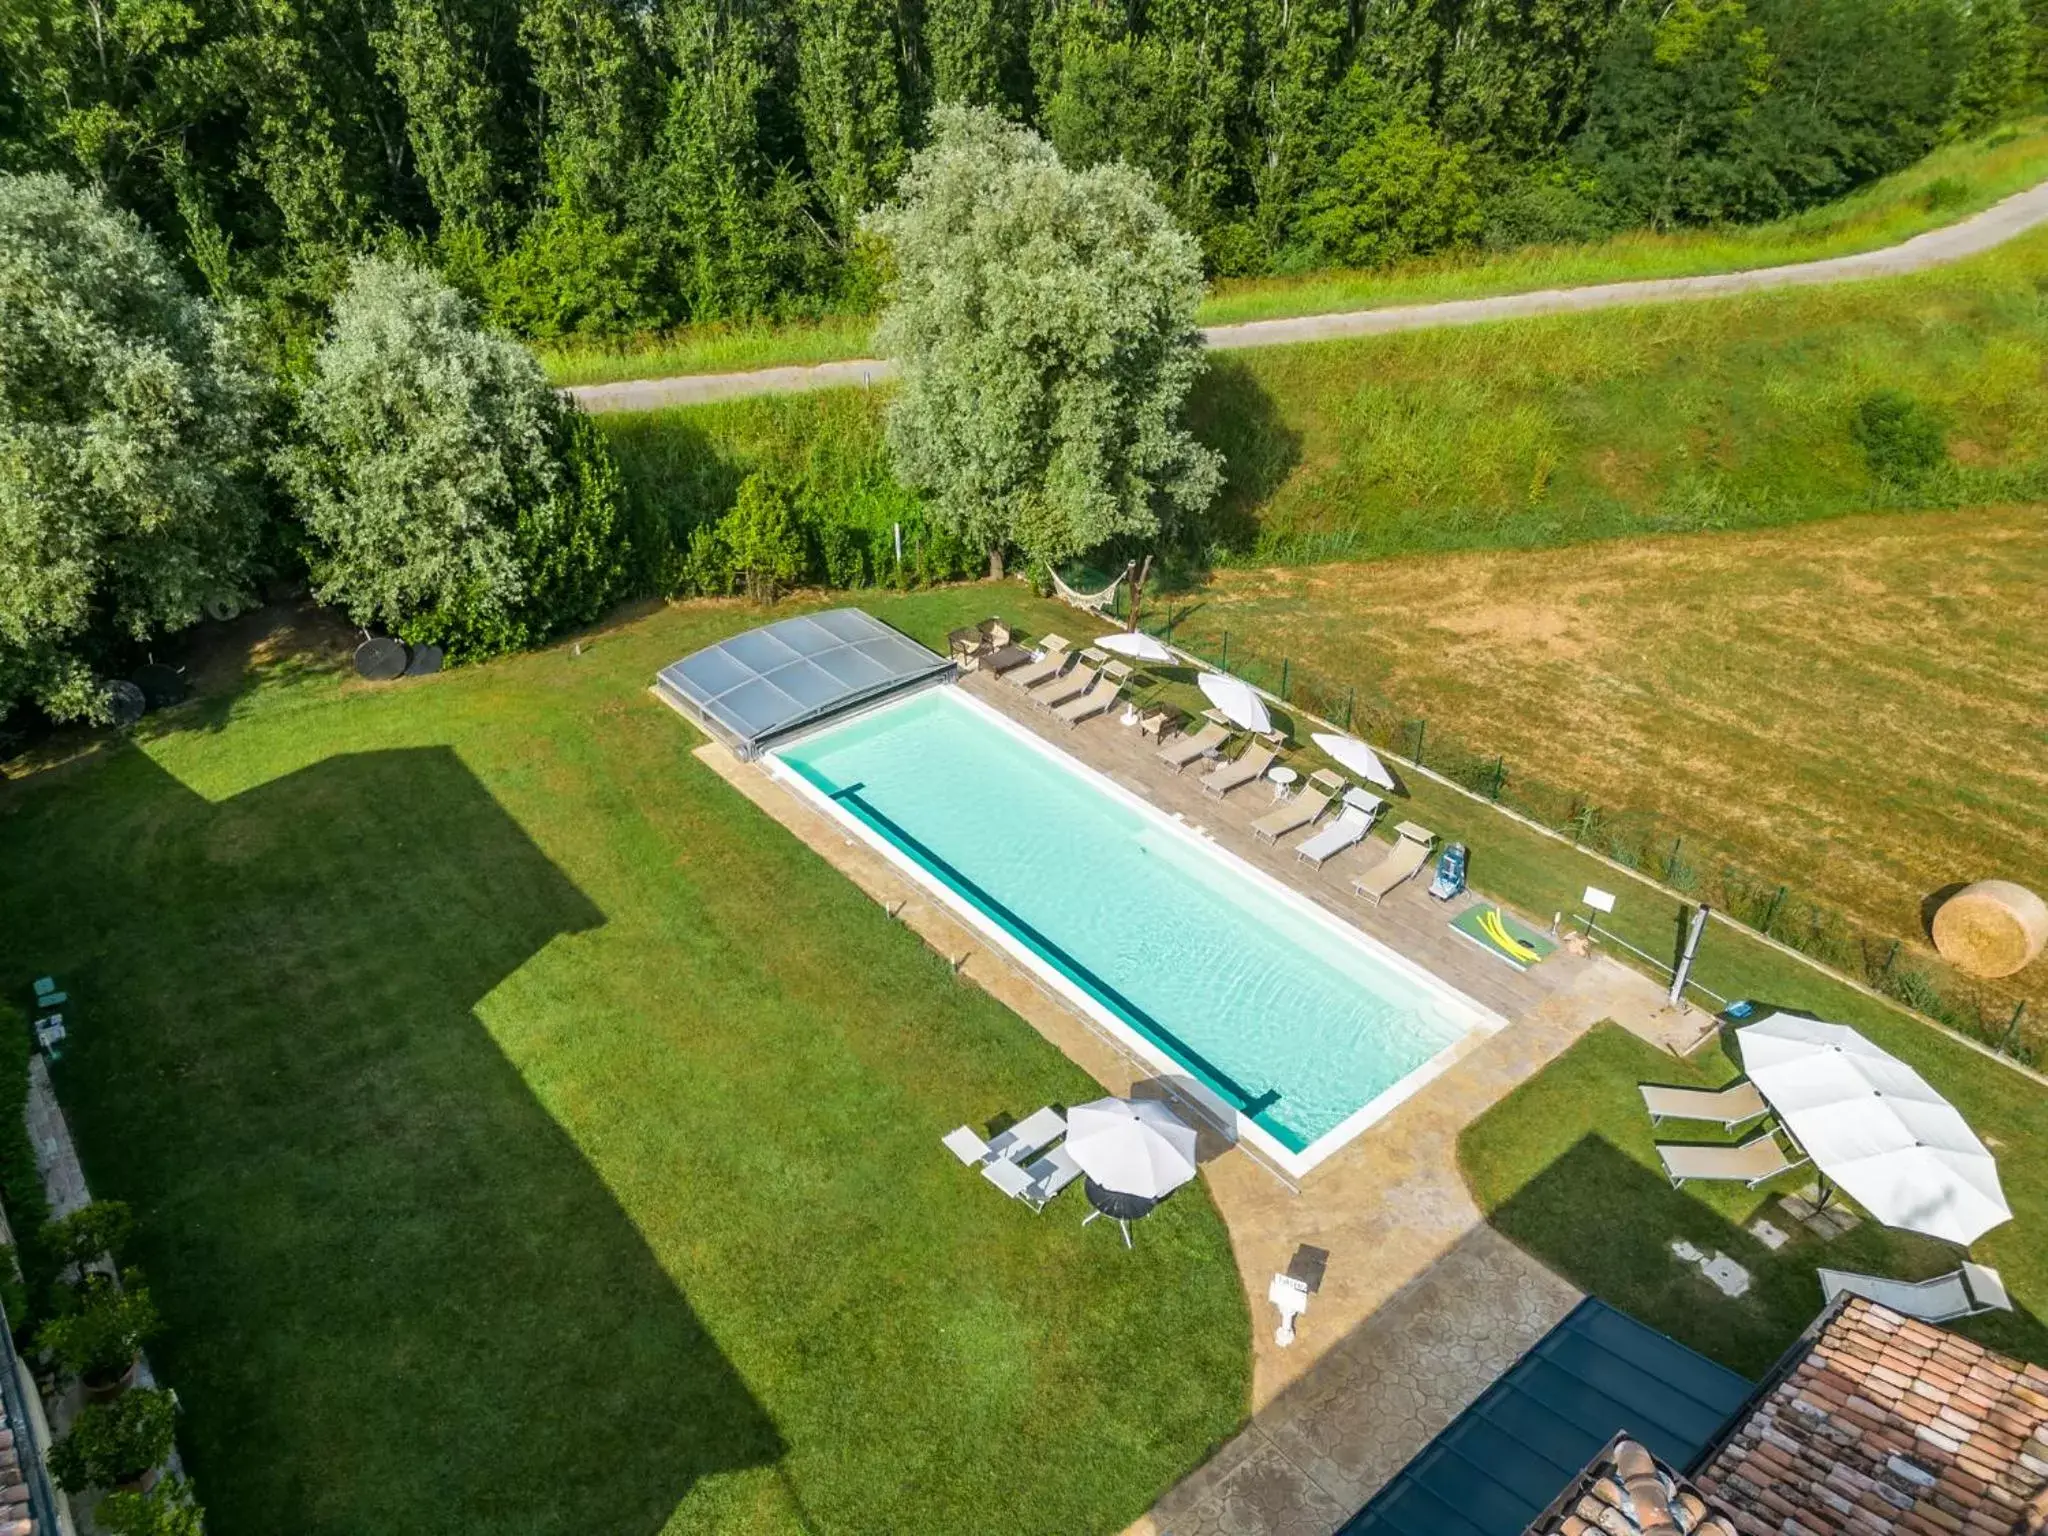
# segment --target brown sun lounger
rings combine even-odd
[[[1154,755],[1177,774],[1190,764],[1216,752],[1228,741],[1230,733],[1226,728],[1213,724],[1206,724],[1199,733],[1182,736],[1164,746]]]
[[[1032,690],[1030,696],[1033,701],[1049,709],[1054,709],[1078,698],[1094,687],[1101,673],[1085,664],[1079,664],[1071,670]]]
[[[1353,889],[1356,894],[1376,907],[1395,889],[1412,877],[1427,863],[1435,838],[1434,833],[1413,823],[1404,821],[1396,826],[1397,840],[1379,861],[1354,878]]]
[[[1103,668],[1081,696],[1055,709],[1054,715],[1070,728],[1112,707],[1130,676],[1130,669],[1118,663],[1111,663]]]
[[[1252,828],[1255,838],[1272,843],[1291,832],[1314,823],[1344,789],[1344,779],[1329,770],[1319,770],[1311,775],[1302,791],[1253,823]]]
[[[1743,1182],[1749,1189],[1808,1162],[1804,1155],[1796,1160],[1787,1159],[1772,1132],[1767,1132],[1738,1147],[1658,1144],[1657,1151],[1674,1188],[1692,1179]]]
[[[1047,635],[1042,642],[1043,658],[1007,674],[1005,679],[1028,691],[1060,674],[1069,662],[1068,642],[1056,635]]]
[[[1719,1090],[1706,1090],[1650,1084],[1638,1085],[1653,1125],[1667,1118],[1718,1123],[1729,1130],[1769,1112],[1769,1107],[1753,1083],[1745,1080]]]
[[[1277,753],[1273,748],[1261,743],[1254,743],[1245,750],[1238,759],[1220,764],[1203,777],[1202,784],[1205,792],[1221,798],[1233,790],[1254,781],[1263,775],[1276,759]]]

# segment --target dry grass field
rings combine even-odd
[[[1649,811],[1687,830],[1685,860],[1704,870],[1718,857],[1788,882],[1881,933],[1924,936],[1922,900],[1952,883],[1997,873],[2048,891],[2048,513],[2036,506],[1867,516],[1778,530],[1692,535],[1535,552],[1487,552],[1223,574],[1184,606],[1186,630],[1230,628],[1233,649],[1294,658],[1326,677],[1371,688],[1475,748],[1504,753],[1510,770],[1581,790],[1608,811]],[[2048,999],[2048,957],[2013,979],[2023,994]]]

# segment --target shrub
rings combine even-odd
[[[83,1268],[105,1255],[118,1260],[133,1231],[134,1222],[131,1210],[123,1201],[101,1200],[90,1203],[62,1219],[44,1224],[42,1240],[52,1262],[60,1268],[73,1265]]]
[[[130,1390],[108,1403],[90,1403],[81,1410],[68,1435],[51,1450],[48,1465],[60,1486],[76,1492],[93,1487],[109,1488],[137,1478],[166,1461],[174,1447],[176,1400],[169,1392],[151,1389]]]
[[[1915,481],[1945,461],[1946,449],[1942,425],[1932,410],[1907,393],[1893,389],[1880,389],[1864,396],[1855,407],[1851,425],[1851,438],[1861,449],[1871,474],[1878,480],[1904,484]]]
[[[37,1336],[37,1347],[65,1370],[93,1385],[102,1385],[119,1379],[133,1365],[145,1340],[160,1330],[160,1318],[138,1270],[128,1270],[119,1285],[105,1273],[89,1272],[72,1294],[71,1307],[44,1325]]]
[[[756,472],[742,482],[735,505],[719,524],[719,537],[730,554],[731,570],[746,580],[748,594],[757,601],[774,602],[778,586],[798,580],[803,574],[805,547],[788,498],[766,475]]]
[[[100,1528],[108,1536],[203,1536],[202,1512],[193,1495],[189,1481],[179,1477],[167,1477],[146,1493],[122,1491],[113,1493],[99,1503],[95,1513]]]

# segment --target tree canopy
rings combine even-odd
[[[310,540],[307,559],[318,598],[342,606],[358,624],[383,626],[412,643],[434,643],[459,660],[513,649],[597,616],[618,591],[626,566],[615,473],[596,434],[549,389],[533,356],[519,344],[476,328],[470,306],[433,272],[404,262],[368,257],[355,264],[298,406],[300,439],[279,453],[278,469],[296,500]]]
[[[888,413],[888,437],[901,476],[930,495],[935,516],[989,554],[993,570],[1011,548],[1050,563],[1118,538],[1168,532],[1209,505],[1221,483],[1221,460],[1184,430],[1181,408],[1204,363],[1194,313],[1203,291],[1199,248],[1162,207],[1147,176],[1118,161],[1073,171],[1038,136],[983,108],[941,107],[934,114],[934,142],[913,159],[896,204],[872,217],[871,226],[891,246],[896,272],[877,342],[903,364],[904,382]]]
[[[221,310],[194,295],[134,217],[54,175],[0,176],[0,714],[30,698],[56,718],[104,717],[106,696],[97,665],[119,639],[141,640],[194,623],[209,600],[237,601],[248,581],[264,520],[257,476],[264,388]]]
[[[439,268],[495,323],[532,338],[611,335],[734,316],[787,316],[868,303],[876,257],[856,237],[860,214],[889,198],[937,102],[981,104],[1046,135],[1077,170],[1118,157],[1148,173],[1214,273],[1253,273],[1648,222],[1760,217],[1795,210],[1909,161],[1941,135],[2017,110],[2048,86],[2048,0],[1173,0],[1106,8],[1084,0],[931,0],[909,7],[864,0],[393,0],[339,7],[308,0],[0,0],[0,169],[53,170],[98,183],[155,229],[214,291],[249,296],[301,356],[359,253],[400,248]],[[1436,211],[1404,225],[1390,193],[1413,189]]]

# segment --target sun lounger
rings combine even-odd
[[[1034,688],[1058,675],[1069,664],[1068,642],[1056,635],[1047,635],[1041,643],[1044,657],[1005,675],[1007,680],[1026,690]]]
[[[1831,1303],[1843,1293],[1863,1297],[1910,1318],[1936,1324],[1992,1311],[2012,1311],[2012,1304],[1997,1270],[1965,1261],[1956,1271],[1915,1283],[1825,1268],[1817,1270],[1826,1300]]]
[[[1328,770],[1317,770],[1310,778],[1302,791],[1253,823],[1252,829],[1256,838],[1275,843],[1284,835],[1315,822],[1345,787],[1342,778]]]
[[[1638,1085],[1653,1124],[1668,1118],[1719,1123],[1729,1131],[1770,1111],[1754,1084],[1745,1080],[1719,1090],[1705,1090],[1647,1084]]]
[[[1435,837],[1434,833],[1411,822],[1402,822],[1396,826],[1397,839],[1392,848],[1374,865],[1354,878],[1353,889],[1357,895],[1376,907],[1396,888],[1419,872],[1427,863]]]
[[[1370,831],[1373,821],[1372,814],[1348,804],[1336,819],[1297,846],[1297,860],[1319,868],[1340,853],[1362,842]]]
[[[1049,709],[1054,709],[1081,696],[1094,686],[1101,673],[1083,663],[1077,665],[1071,670],[1032,690],[1030,696],[1034,702]]]
[[[1066,1123],[1063,1115],[1047,1105],[989,1140],[989,1148],[992,1158],[1021,1163],[1047,1148],[1065,1133]]]
[[[1230,733],[1226,727],[1208,724],[1198,734],[1182,736],[1164,746],[1154,755],[1177,774],[1190,764],[1217,751],[1228,741]]]
[[[1130,668],[1120,663],[1109,663],[1097,675],[1084,695],[1054,709],[1055,716],[1071,728],[1081,722],[1107,710],[1113,705],[1130,675]]]
[[[1062,1144],[1027,1166],[1007,1161],[994,1162],[982,1169],[983,1176],[1013,1198],[1021,1200],[1035,1212],[1039,1212],[1066,1187],[1081,1176],[1082,1169]]]
[[[1773,1133],[1767,1132],[1738,1147],[1657,1144],[1657,1151],[1675,1188],[1692,1179],[1741,1182],[1751,1188],[1805,1163],[1808,1159],[1787,1160]]]
[[[942,1137],[942,1144],[966,1166],[976,1166],[986,1163],[991,1155],[988,1145],[969,1125],[962,1125]]]
[[[1203,777],[1202,784],[1205,793],[1221,798],[1233,790],[1261,778],[1274,761],[1277,755],[1273,748],[1260,743],[1253,743],[1236,760],[1219,764]]]

